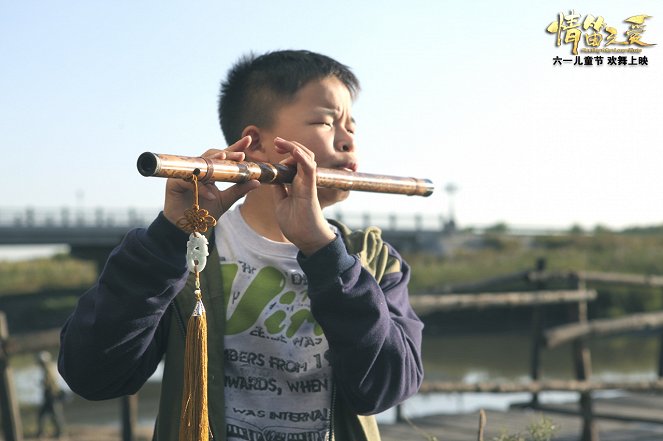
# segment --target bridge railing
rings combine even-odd
[[[28,207],[0,207],[0,229],[15,228],[37,228],[108,227],[129,228],[148,225],[156,216],[161,208],[156,207],[128,208],[58,207],[42,208]],[[392,232],[448,232],[457,231],[456,226],[449,222],[448,218],[439,214],[431,213],[377,212],[349,212],[338,210],[325,210],[325,216],[339,220],[352,228],[363,228],[373,225]],[[558,228],[510,226],[503,233],[513,235],[557,235],[565,232]],[[463,226],[463,231],[479,234],[488,233],[492,227],[475,225],[470,228]]]
[[[7,228],[39,228],[46,227],[50,228],[95,227],[107,227],[112,226],[125,227],[141,226],[149,224],[160,211],[156,208],[151,209],[143,208],[139,209],[133,208],[73,208],[69,207],[51,208],[38,208],[28,207],[26,208],[0,208],[0,227]]]
[[[42,208],[27,207],[19,208],[6,208],[0,207],[0,228],[25,227],[60,227],[65,228],[78,227],[137,226],[148,225],[159,212],[159,208],[74,208],[70,207]],[[358,228],[375,225],[385,229],[407,231],[441,231],[444,227],[444,220],[441,216],[433,214],[409,213],[351,213],[337,211],[333,212],[325,212],[325,215],[339,220],[354,228]]]

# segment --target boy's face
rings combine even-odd
[[[348,88],[334,76],[309,82],[297,92],[293,101],[279,108],[274,116],[274,122],[269,129],[263,131],[263,140],[270,162],[278,162],[285,158],[274,151],[273,140],[277,136],[287,140],[300,142],[314,153],[316,162],[319,167],[343,169],[357,172],[357,162],[354,139],[355,123],[351,113],[352,99]],[[318,195],[321,205],[324,207],[347,198],[350,192],[335,189],[319,188]]]

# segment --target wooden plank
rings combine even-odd
[[[573,303],[581,301],[590,301],[596,299],[597,295],[596,290],[546,290],[527,292],[510,292],[466,294],[425,294],[410,296],[410,303],[417,313],[427,313],[435,311],[466,309],[472,308],[477,309],[492,307],[527,306],[552,304]]]
[[[614,319],[598,319],[583,323],[572,323],[551,328],[544,332],[544,343],[548,348],[552,348],[564,343],[574,340],[581,337],[594,336],[606,336],[620,334],[627,332],[658,330],[663,329],[663,312],[654,312],[652,313],[642,313],[632,314],[628,316]]]
[[[44,350],[48,350],[58,348],[60,343],[60,328],[55,329],[21,334],[9,337],[6,344],[8,354],[13,355],[38,352]]]
[[[562,391],[587,392],[601,390],[658,391],[663,390],[663,379],[647,381],[589,381],[567,380],[546,380],[534,382],[488,382],[468,383],[433,381],[424,381],[419,391],[421,394],[431,393],[469,392],[486,393],[504,393],[527,392],[531,393],[549,391]]]

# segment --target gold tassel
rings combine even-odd
[[[205,309],[202,300],[202,293],[200,287],[200,273],[206,265],[207,247],[208,243],[206,238],[200,234],[205,232],[216,224],[216,220],[205,209],[201,209],[198,204],[198,185],[197,174],[190,176],[194,187],[194,203],[192,208],[185,211],[185,215],[176,225],[191,234],[187,246],[187,265],[189,269],[195,276],[195,292],[196,304],[187,325],[185,348],[184,377],[179,436],[179,441],[209,441],[209,427],[207,387],[208,379],[207,326]]]
[[[195,292],[197,300],[194,311],[187,324],[184,373],[184,383],[182,403],[182,411],[180,423],[179,441],[209,441],[208,401],[207,390],[207,366],[208,362],[207,345],[207,324],[205,310],[201,298],[201,291],[197,288]]]

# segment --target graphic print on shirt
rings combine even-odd
[[[307,305],[308,297],[305,289],[299,293],[301,299],[296,304],[298,294],[293,291],[283,291],[286,284],[286,278],[278,269],[269,266],[258,270],[241,261],[239,264],[229,263],[222,265],[223,282],[234,281],[240,265],[251,274],[255,272],[255,276],[243,294],[238,291],[231,291],[232,285],[224,287],[224,292],[232,294],[226,296],[226,311],[233,311],[228,314],[226,325],[226,335],[238,334],[256,326],[264,328],[267,335],[272,336],[280,335],[289,321],[285,336],[291,339],[304,323],[310,323],[314,325],[314,333],[317,337],[322,335],[322,329],[315,321]],[[268,306],[273,311],[265,318],[262,324],[258,322],[263,313]],[[302,275],[297,277],[293,276],[292,280],[306,280]],[[275,307],[277,302],[284,307]]]
[[[331,399],[331,369],[328,359],[328,345],[321,328],[311,315],[307,280],[298,265],[288,262],[279,269],[272,265],[260,266],[245,259],[221,264],[226,306],[225,365],[226,427],[228,440],[324,440],[329,424],[329,407]]]

